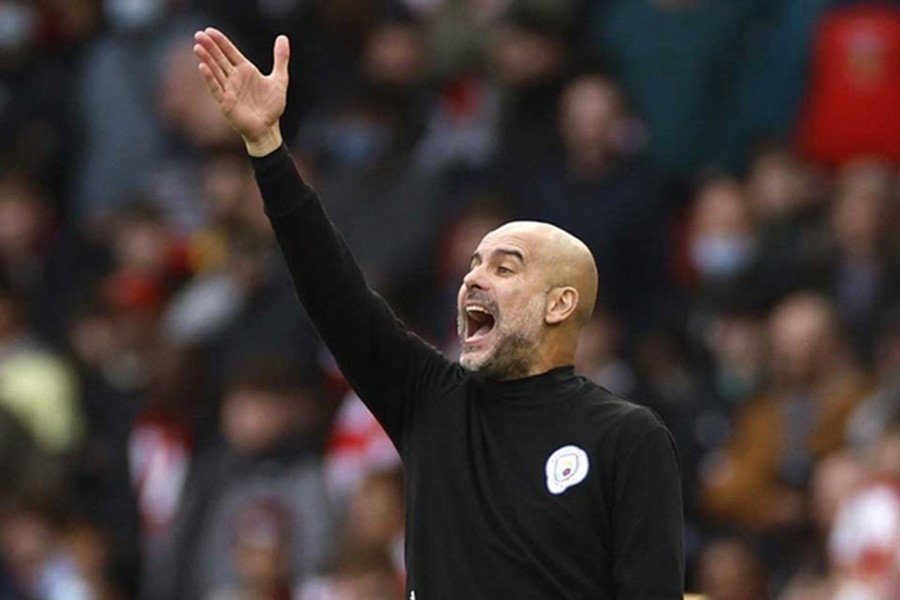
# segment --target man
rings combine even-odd
[[[368,288],[352,256],[329,221],[314,192],[302,182],[283,143],[277,122],[286,104],[288,41],[283,35],[275,41],[273,73],[264,77],[219,31],[210,28],[196,34],[200,71],[224,115],[242,136],[252,160],[266,208],[293,277],[298,295],[352,386],[377,417],[405,460],[407,599],[514,598],[681,599],[683,566],[681,493],[676,454],[670,434],[652,412],[620,400],[575,373],[572,366],[579,328],[589,319],[598,281],[593,259],[583,243],[558,228],[534,222],[509,223],[490,233],[480,242],[458,295],[458,321],[462,347],[459,364],[449,361],[400,325],[384,302]]]
[[[703,472],[699,493],[700,502],[706,514],[730,525],[735,525],[771,539],[791,537],[808,525],[809,490],[816,464],[843,446],[848,422],[853,411],[870,392],[869,380],[848,358],[845,339],[835,307],[826,297],[810,292],[799,292],[786,298],[774,307],[768,325],[770,368],[765,386],[736,412],[730,436],[718,457]]]

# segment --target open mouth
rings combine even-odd
[[[471,344],[477,343],[485,338],[493,331],[496,321],[494,315],[485,307],[478,305],[470,305],[465,308],[466,320],[464,336],[464,344]]]

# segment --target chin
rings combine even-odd
[[[516,379],[527,376],[530,371],[531,362],[528,357],[512,353],[500,352],[492,348],[477,352],[465,352],[460,355],[459,363],[466,370],[483,380],[502,381]]]
[[[493,355],[491,350],[468,351],[464,351],[460,353],[459,362],[462,367],[468,371],[475,373],[479,372],[492,362]]]

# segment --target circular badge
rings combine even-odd
[[[545,466],[546,481],[547,489],[551,494],[558,495],[562,493],[567,489],[583,481],[589,472],[589,461],[587,453],[579,447],[574,445],[566,445],[553,452],[548,459]]]

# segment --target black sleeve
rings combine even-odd
[[[620,467],[615,486],[615,502],[612,521],[614,541],[613,576],[616,589],[615,597],[619,600],[681,600],[683,596],[684,557],[683,550],[683,518],[682,495],[678,460],[674,443],[668,430],[662,425],[657,425],[639,439]]]
[[[315,192],[303,182],[286,147],[282,147],[266,157],[252,159],[255,175],[265,204],[265,208],[290,271],[297,294],[322,338],[331,351],[348,381],[380,422],[398,449],[402,452],[404,432],[408,427],[414,411],[414,399],[425,397],[437,387],[449,380],[454,367],[437,350],[406,330],[383,300],[368,287],[354,258],[329,219]]]

